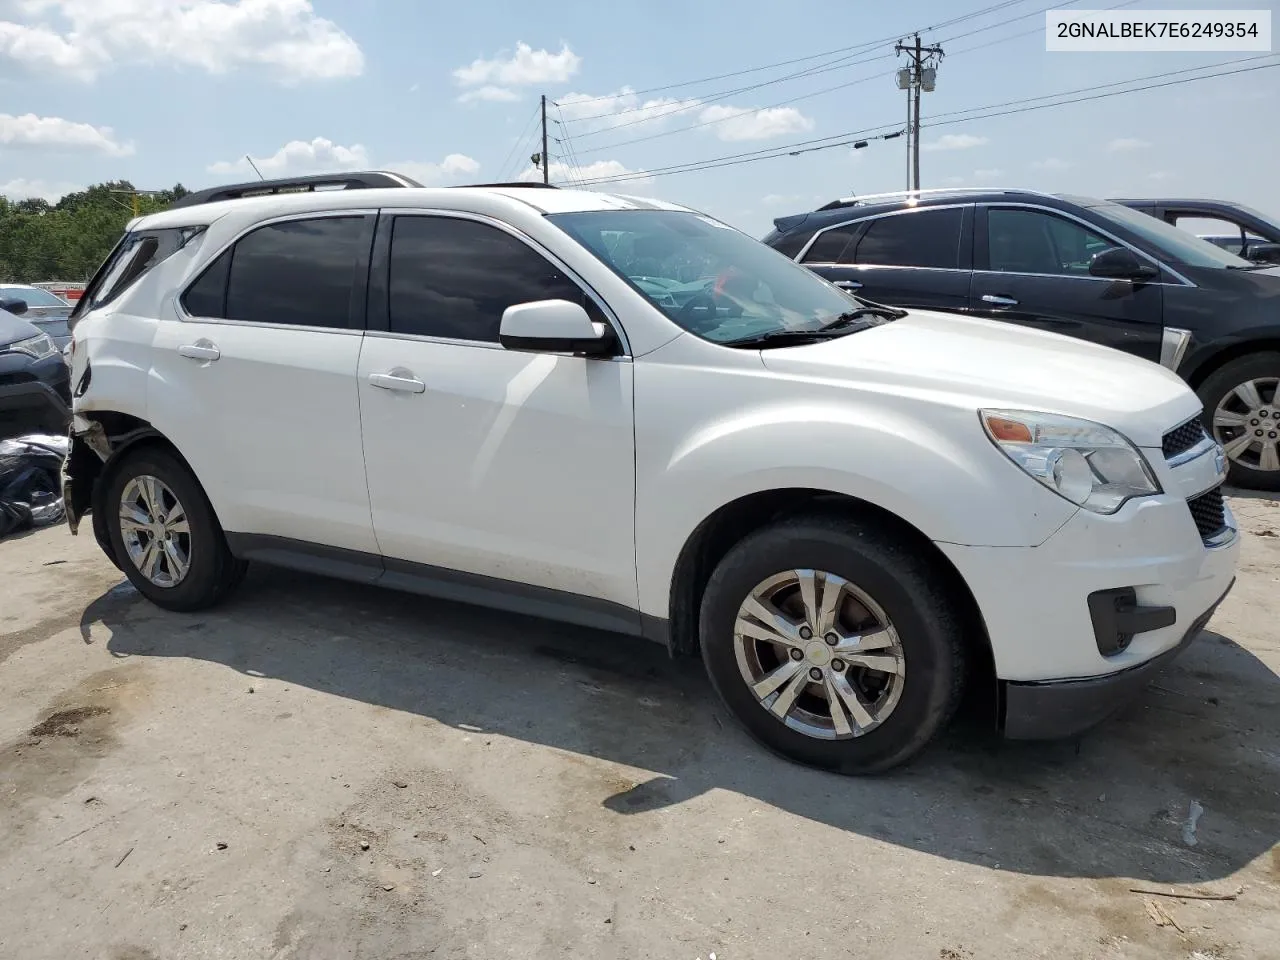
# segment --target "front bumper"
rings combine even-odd
[[[1173,493],[1132,501],[1110,518],[1082,510],[1039,547],[999,548],[938,544],[969,585],[985,622],[998,678],[1005,695],[1004,730],[1011,737],[1069,736],[1105,719],[1200,632],[1233,583],[1240,543],[1229,507],[1225,509],[1227,528],[1215,537],[1203,540],[1185,499]],[[1127,615],[1101,617],[1097,599],[1123,591],[1128,595]],[[1132,633],[1116,643],[1117,624]]]
[[[1203,630],[1225,597],[1225,593],[1189,625],[1176,646],[1139,665],[1108,675],[1087,679],[1040,682],[1010,682],[1004,685],[1003,734],[1010,739],[1042,740],[1068,737],[1085,731],[1101,723],[1135,699],[1151,680],[1183,652]]]

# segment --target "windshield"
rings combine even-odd
[[[1186,266],[1221,269],[1228,268],[1245,269],[1254,266],[1249,262],[1188,232],[1140,211],[1114,203],[1102,203],[1090,208],[1091,212],[1120,225],[1138,234],[1155,248],[1155,252]]]
[[[25,300],[29,307],[61,307],[66,308],[71,305],[54,295],[36,287],[2,287],[0,291],[0,295],[10,298],[17,298]]]
[[[729,226],[693,212],[650,210],[584,212],[552,215],[547,218],[579,242],[683,329],[720,344],[783,332],[814,331],[864,304],[767,246]],[[883,322],[867,318],[867,324]]]

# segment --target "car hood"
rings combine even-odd
[[[850,380],[861,388],[935,398],[958,405],[1039,411],[1078,417],[1114,427],[1141,447],[1159,447],[1164,433],[1200,413],[1200,400],[1179,377],[1154,363],[1085,341],[1005,323],[927,311],[913,311],[906,317],[835,339],[802,346],[761,351],[764,364],[773,371],[798,376]]]
[[[27,339],[38,335],[40,330],[28,322],[19,317],[4,310],[0,310],[0,348],[16,341]]]

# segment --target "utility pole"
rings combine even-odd
[[[897,86],[907,92],[908,122],[908,189],[920,190],[920,92],[932,92],[936,85],[936,65],[945,56],[941,45],[923,46],[918,32],[912,46],[898,42],[895,47],[896,54],[906,53],[911,64],[897,73]]]
[[[549,184],[549,167],[548,144],[547,115],[547,99],[545,93],[541,97],[542,150],[541,151],[541,162],[544,184]]]

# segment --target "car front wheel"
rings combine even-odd
[[[964,674],[963,638],[955,604],[932,562],[917,555],[894,530],[840,519],[815,517],[778,524],[749,535],[727,554],[712,575],[704,595],[700,623],[703,658],[713,684],[726,705],[758,741],[791,760],[846,774],[880,773],[914,758],[947,723],[959,702]]]

